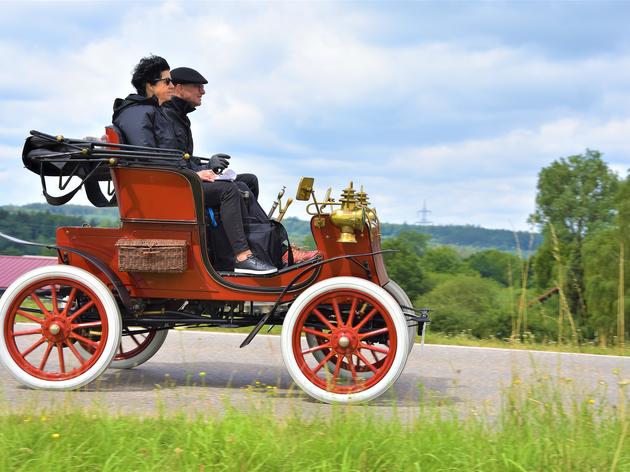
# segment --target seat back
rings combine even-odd
[[[123,142],[120,132],[112,125],[105,126],[105,134],[102,139],[105,142],[115,144],[122,144]],[[118,150],[118,147],[113,147],[110,149]]]

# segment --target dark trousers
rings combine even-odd
[[[253,174],[245,173],[243,174],[238,174],[235,181],[244,183],[253,194],[257,201],[259,194],[259,185],[257,176]]]
[[[248,217],[248,211],[238,186],[234,181],[218,181],[212,182],[203,182],[204,199],[206,207],[219,207],[221,215],[221,219],[227,237],[232,247],[235,256],[249,249],[243,225],[244,219]]]

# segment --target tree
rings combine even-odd
[[[584,293],[583,247],[585,238],[598,229],[609,227],[614,221],[614,200],[618,182],[617,176],[610,170],[598,151],[587,150],[585,154],[561,158],[540,171],[537,189],[536,210],[530,219],[542,227],[545,240],[543,245],[547,254],[553,253],[556,260],[560,260],[563,267],[563,290],[566,295],[569,309],[581,322],[585,321],[588,315]],[[549,275],[549,267],[545,267],[537,257],[536,266],[539,273]]]
[[[445,246],[438,246],[440,247],[431,248],[426,251],[422,258],[422,265],[425,270],[432,272],[452,274],[463,273],[472,273],[469,267],[464,262],[456,250],[451,247]]]
[[[509,337],[511,333],[511,322],[508,305],[509,301],[509,294],[507,289],[502,289],[499,284],[495,281],[474,276],[460,274],[452,276],[427,294],[416,300],[416,306],[426,306],[432,311],[432,327],[439,331],[455,334],[468,330],[472,335],[482,338],[493,336],[504,338]]]
[[[401,286],[412,300],[419,295],[426,291],[426,280],[424,272],[421,265],[421,259],[419,255],[425,251],[428,236],[417,233],[413,233],[419,237],[395,237],[384,240],[382,245],[383,249],[390,249],[397,252],[384,253],[384,258],[389,276]]]
[[[517,256],[506,252],[493,249],[476,252],[466,259],[467,265],[479,273],[483,278],[490,278],[500,283],[505,286],[519,286],[521,283],[521,275],[524,261]]]

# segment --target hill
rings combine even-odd
[[[79,205],[66,205],[55,207],[44,204],[30,204],[21,206],[0,206],[0,230],[21,238],[33,241],[53,242],[56,226],[89,224],[95,226],[117,226],[119,222],[117,208],[97,208]],[[417,225],[382,223],[381,230],[383,238],[394,237],[402,231],[415,231],[431,235],[430,244],[454,246],[466,252],[472,252],[484,249],[497,249],[509,252],[516,252],[516,238],[518,238],[521,250],[526,254],[537,249],[543,238],[538,233],[516,232],[508,230],[488,229],[472,225],[423,226]],[[301,245],[308,245],[312,238],[310,234],[309,222],[293,217],[282,220],[292,240]],[[0,253],[14,253],[18,250],[15,245],[11,245],[12,250],[7,252],[7,244],[0,240]],[[30,254],[37,253],[29,250]]]

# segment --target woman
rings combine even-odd
[[[120,133],[123,143],[132,145],[176,149],[176,144],[173,126],[160,107],[161,104],[170,99],[174,89],[170,74],[170,67],[167,61],[161,57],[152,55],[141,59],[134,69],[131,83],[138,93],[129,95],[124,99],[117,98],[114,103],[114,110],[112,121],[114,125]]]

